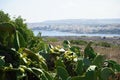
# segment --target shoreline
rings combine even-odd
[[[44,36],[79,36],[77,37],[82,36],[92,36],[90,37],[95,36],[97,36],[100,37],[98,36],[103,37],[120,37],[120,34],[115,34],[103,33],[105,34],[101,33],[79,33],[65,32],[53,30],[52,31],[48,30],[32,30],[35,36],[37,36],[38,33],[41,32],[41,35]]]

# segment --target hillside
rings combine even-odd
[[[120,34],[120,19],[67,19],[63,20],[56,20],[46,21],[38,23],[28,23],[28,27],[34,30],[55,30],[65,32],[80,33],[93,33],[104,34],[102,33],[107,34]]]

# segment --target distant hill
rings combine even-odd
[[[66,19],[62,20],[51,20],[42,22],[34,23],[29,23],[27,24],[29,28],[33,29],[34,30],[55,30],[65,32],[81,33],[98,33],[103,34],[101,33],[108,34],[120,34],[120,19]]]
[[[40,23],[45,24],[120,24],[120,19],[65,19],[63,20],[50,20],[42,22]]]
[[[51,20],[40,22],[32,23],[28,23],[28,26],[32,27],[30,26],[33,25],[33,26],[36,25],[43,24],[50,25],[57,24],[55,25],[60,24],[58,25],[63,24],[80,24],[87,25],[91,24],[89,25],[96,24],[120,24],[120,18],[116,19],[70,19],[56,20]]]

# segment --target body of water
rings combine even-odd
[[[33,30],[33,31],[36,37],[38,33],[41,32],[42,34],[42,36],[95,36],[106,37],[110,37],[119,36],[120,38],[120,35],[118,34],[80,34],[67,32],[54,31],[40,30]]]

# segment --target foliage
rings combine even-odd
[[[26,23],[24,23],[24,18],[23,20],[20,16],[16,18],[13,20],[12,20],[8,14],[3,12],[3,11],[0,10],[0,42],[3,46],[4,45],[8,46],[9,44],[9,47],[14,47],[13,44],[14,41],[13,40],[15,36],[16,32],[17,32],[19,37],[20,37],[21,44],[25,46],[20,46],[23,47],[27,47],[27,44],[28,42],[31,38],[32,37],[34,36],[32,31],[29,29],[27,27]]]
[[[81,40],[70,40],[71,44],[80,45],[87,45],[89,43],[87,41]],[[97,42],[93,42],[95,46],[110,47],[113,46],[109,43],[104,41],[100,41],[100,42],[95,43]]]
[[[88,44],[85,50],[85,52],[83,56],[82,54],[78,48],[79,47],[72,46],[71,47],[69,41],[65,41],[63,42],[63,46],[59,46],[53,47],[52,45],[48,45],[42,41],[42,38],[40,41],[40,38],[34,38],[32,43],[32,41],[28,44],[31,44],[31,45],[27,48],[23,48],[19,47],[18,50],[18,51],[6,47],[1,45],[0,50],[0,62],[1,80],[9,79],[10,80],[110,80],[108,79],[112,76],[113,80],[115,76],[115,74],[119,72],[120,71],[119,69],[120,65],[112,61],[108,60],[106,61],[102,55],[97,55],[99,54],[95,53],[91,46],[91,43]],[[32,51],[29,48],[36,47],[35,44],[38,45],[35,43],[39,43],[42,42],[41,45],[37,46],[38,47],[41,46],[38,52],[37,53],[33,53],[35,52],[34,49]],[[64,45],[66,45],[70,45],[67,47]],[[18,40],[17,40],[18,42],[20,41]],[[12,76],[14,77],[9,77]],[[9,54],[9,58],[8,56]],[[86,56],[87,54],[87,58]],[[105,65],[106,64],[108,65]]]
[[[43,49],[47,49],[45,48],[47,45],[43,40],[41,37],[33,37],[29,40],[28,44],[30,45],[27,45],[27,49],[28,48],[34,52],[38,52],[41,51],[45,52],[46,51]]]
[[[71,40],[71,42],[70,40],[71,44],[82,45],[87,45],[88,42],[83,40]]]
[[[13,24],[9,23],[5,23],[7,22],[3,23],[0,23],[0,43],[4,45],[5,46],[13,46],[9,44],[13,43],[12,42],[12,38],[15,32],[15,28]]]
[[[21,16],[18,17],[14,19],[16,20],[13,20],[14,25],[15,23],[16,29],[17,30],[22,34],[24,39],[25,39],[25,42],[29,42],[28,41],[32,36],[33,38],[33,32],[29,29],[27,28],[27,24],[23,22],[25,21],[25,20],[21,18]]]
[[[118,79],[116,79],[116,75],[118,75],[119,74],[120,70],[120,65],[114,61],[112,60],[106,60],[104,56],[96,53],[91,46],[92,44],[92,42],[88,43],[84,51],[84,53],[82,53],[80,48],[76,46],[71,46],[71,43],[67,40],[63,41],[63,45],[61,46],[55,46],[55,47],[50,44],[46,44],[42,38],[40,37],[34,37],[36,36],[31,37],[29,41],[27,42],[26,43],[27,37],[26,40],[24,36],[26,36],[29,34],[24,35],[18,28],[14,26],[16,24],[12,23],[5,22],[0,24],[0,32],[5,31],[3,30],[7,31],[3,37],[1,34],[0,38],[4,40],[6,42],[5,43],[1,41],[0,46],[0,80],[114,80],[119,80],[119,76],[118,77]],[[20,29],[23,29],[23,22],[22,22],[18,20],[19,25]],[[9,41],[12,46],[8,45]],[[13,35],[12,36],[12,37],[9,36]]]
[[[99,42],[95,44],[103,47],[111,47],[112,45],[110,43],[106,42]]]
[[[55,38],[45,38],[46,42],[56,42],[59,41]]]
[[[4,11],[0,10],[0,23],[5,22],[9,22],[10,20],[10,18],[8,14],[3,12]]]
[[[94,59],[96,56],[96,54],[91,46],[92,42],[90,42],[86,47],[84,51],[84,56],[85,58]]]

